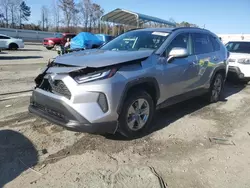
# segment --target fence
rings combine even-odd
[[[0,34],[4,34],[12,37],[19,38],[23,39],[24,41],[37,42],[42,42],[44,38],[53,37],[54,37],[60,33],[48,32],[40,31],[28,30],[14,29],[4,28],[0,28]],[[240,40],[250,41],[250,34],[218,34],[219,37],[221,37],[224,44],[231,40],[235,40],[242,41]]]
[[[28,30],[14,29],[4,28],[0,28],[0,34],[2,34],[10,36],[16,38],[18,38],[22,39],[26,42],[42,42],[44,38],[53,37],[54,37],[60,33],[48,32],[40,31]]]

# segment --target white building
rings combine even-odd
[[[250,34],[216,34],[220,37],[221,37],[222,40],[224,44],[228,42],[229,41],[233,40],[234,41],[250,41]]]

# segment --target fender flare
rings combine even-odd
[[[224,81],[225,81],[227,76],[226,71],[226,66],[225,65],[221,65],[221,66],[216,67],[212,74],[210,81],[210,85],[211,84],[216,74],[220,71],[224,71],[225,75],[223,76],[225,76]]]
[[[124,89],[123,93],[119,102],[118,108],[117,109],[117,113],[120,114],[122,109],[123,103],[124,105],[125,100],[128,95],[129,90],[133,87],[137,85],[144,84],[148,84],[148,83],[152,84],[155,88],[156,92],[156,101],[158,100],[160,96],[160,92],[159,85],[157,81],[154,77],[144,77],[142,78],[138,78],[140,79],[133,80],[127,83]]]

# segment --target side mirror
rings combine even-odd
[[[177,47],[173,48],[170,52],[168,56],[167,62],[169,62],[175,58],[183,58],[188,56],[189,55],[187,49],[185,48],[184,48]]]

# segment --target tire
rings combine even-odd
[[[244,85],[248,85],[249,81],[248,81],[245,80],[240,82]]]
[[[135,138],[141,136],[146,133],[146,132],[149,128],[153,118],[155,110],[155,105],[152,98],[148,93],[143,90],[139,90],[131,92],[130,92],[123,105],[123,108],[120,115],[119,114],[118,125],[119,125],[118,130],[121,134],[128,138]],[[136,107],[138,104],[141,106],[140,110],[137,110]],[[146,121],[144,122],[142,120],[147,117]],[[141,121],[141,124],[137,123]],[[143,111],[141,110],[144,109]]]
[[[210,86],[209,91],[206,97],[208,101],[208,102],[213,103],[214,103],[218,102],[221,98],[224,85],[224,77],[221,73],[217,73],[213,79],[213,80]]]
[[[53,47],[46,47],[47,50],[49,50],[53,49]]]
[[[9,44],[9,49],[12,50],[17,50],[18,49],[18,45],[16,43],[13,43]]]

